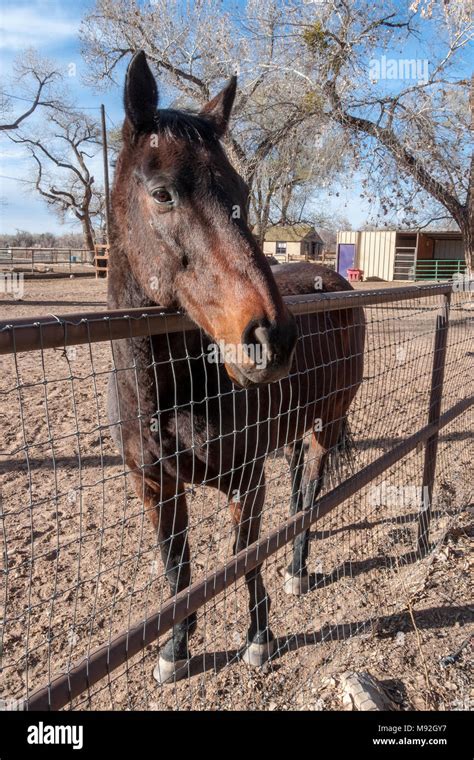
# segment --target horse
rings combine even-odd
[[[114,369],[109,382],[108,413],[112,436],[128,469],[136,493],[151,518],[161,552],[164,571],[173,596],[191,583],[191,559],[188,538],[187,484],[202,483],[225,494],[235,533],[234,554],[257,540],[265,496],[265,460],[268,454],[283,447],[291,478],[290,513],[313,509],[320,490],[328,456],[341,440],[349,407],[363,378],[364,312],[358,308],[314,314],[294,319],[282,296],[315,292],[315,277],[323,292],[353,290],[349,283],[333,270],[313,263],[285,264],[271,269],[247,223],[248,188],[227,157],[223,144],[236,92],[235,77],[198,112],[158,108],[158,87],[142,50],[132,57],[125,78],[123,138],[111,195],[112,222],[108,275],[108,308],[117,309],[159,306],[184,310],[197,329],[117,341],[114,347]],[[251,666],[260,666],[275,654],[276,642],[269,625],[270,601],[259,566],[246,573],[250,623],[240,657]],[[170,639],[161,647],[153,675],[160,685],[185,677],[190,658],[189,641],[198,624],[195,612],[173,627]],[[308,530],[294,539],[292,560],[285,573],[285,591],[296,596],[309,590]],[[309,432],[312,436],[306,461],[302,440]],[[210,361],[210,352],[220,346],[220,361]]]

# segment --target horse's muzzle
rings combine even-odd
[[[253,320],[245,329],[242,335],[242,350],[243,360],[226,363],[228,373],[233,381],[244,387],[278,381],[288,376],[291,366],[298,335],[296,320],[289,312],[284,321],[270,322],[266,319]]]

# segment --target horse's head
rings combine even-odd
[[[284,305],[267,261],[247,225],[248,188],[229,162],[220,143],[227,126],[236,90],[236,77],[198,113],[158,109],[157,86],[143,52],[138,52],[128,67],[125,88],[125,120],[123,130],[123,147],[117,166],[113,200],[117,232],[136,281],[150,300],[164,306],[179,306],[222,348],[228,373],[233,380],[244,386],[281,379],[288,374],[297,337],[295,320]]]

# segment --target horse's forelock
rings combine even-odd
[[[157,110],[155,122],[155,131],[158,135],[162,134],[171,139],[175,138],[184,139],[192,143],[202,144],[215,142],[218,138],[211,120],[201,115],[188,111],[184,111],[168,109]]]

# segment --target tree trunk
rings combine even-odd
[[[265,199],[262,210],[261,209],[259,232],[259,247],[263,250],[265,238],[269,222],[270,212],[270,203],[271,197],[270,193],[267,193]]]
[[[467,270],[473,277],[474,273],[474,215],[468,204],[462,209],[462,213],[455,216],[455,220],[459,227],[462,235],[464,255]]]
[[[467,270],[471,277],[474,277],[474,230],[472,225],[469,225],[466,231],[462,230],[463,238],[464,253],[466,264]]]
[[[463,237],[465,259],[468,273],[474,279],[474,152],[471,156],[469,179],[469,185],[468,189],[463,222],[460,226]],[[471,113],[473,112],[474,104],[474,78],[471,86],[470,97]]]
[[[85,216],[82,220],[82,229],[83,233],[84,245],[87,251],[86,260],[90,263],[94,263],[94,235],[92,225],[89,217]]]

